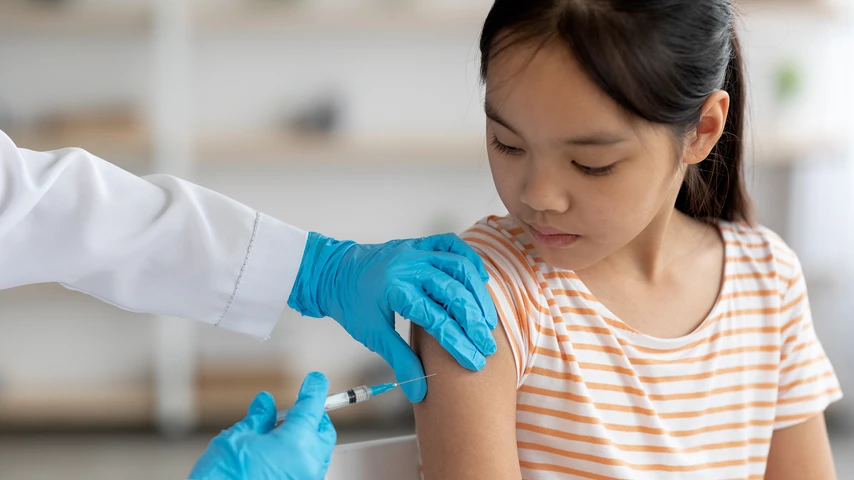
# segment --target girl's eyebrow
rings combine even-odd
[[[627,136],[619,133],[603,131],[566,139],[563,143],[573,146],[612,146],[630,140]],[[503,126],[517,136],[521,136],[499,113],[495,107],[486,100],[484,103],[484,110],[487,117],[491,120]]]
[[[515,134],[519,136],[518,132],[505,120],[501,116],[498,112],[496,108],[491,105],[488,101],[484,101],[484,110],[487,117],[493,121],[501,125]]]

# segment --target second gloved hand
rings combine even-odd
[[[300,390],[297,402],[287,413],[285,421],[279,426],[275,427],[277,411],[273,396],[266,392],[261,392],[254,399],[245,418],[212,440],[190,475],[190,480],[322,480],[325,476],[336,441],[336,432],[324,408],[329,382],[321,373],[312,373],[307,376]]]
[[[485,356],[495,353],[496,345],[491,332],[497,325],[497,313],[485,285],[489,277],[478,255],[456,235],[450,234],[407,240],[398,240],[383,244],[364,245],[349,241],[340,241],[310,232],[301,266],[288,305],[304,315],[320,318],[328,315],[340,323],[355,339],[383,357],[394,369],[399,383],[425,375],[421,362],[394,328],[394,311],[421,326],[443,346],[465,369],[480,370],[485,364]],[[426,394],[426,381],[421,380],[401,386],[410,401],[420,402]]]

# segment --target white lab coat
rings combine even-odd
[[[81,149],[71,148],[42,153],[19,148],[0,130],[0,290],[30,284],[57,282],[70,289],[81,291],[126,310],[192,319],[262,339],[268,337],[287,303],[302,258],[307,233],[204,188],[165,174],[137,177]]]

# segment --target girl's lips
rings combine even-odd
[[[541,227],[543,228],[541,229],[530,224],[528,225],[535,240],[547,246],[555,248],[567,247],[573,244],[579,237],[579,235],[565,233],[552,228]]]

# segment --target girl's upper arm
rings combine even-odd
[[[447,479],[474,480],[521,480],[521,474],[516,446],[515,423],[516,395],[516,367],[507,337],[500,323],[494,333],[498,348],[496,354],[488,358],[484,370],[476,373],[461,368],[448,353],[444,351],[434,339],[417,327],[413,330],[413,346],[421,358],[427,374],[438,374],[429,379],[428,394],[423,402],[415,405],[416,424],[425,480]]]
[[[818,414],[805,422],[775,431],[772,438],[765,476],[765,480],[831,480],[836,478],[831,450],[823,414]]]
[[[792,265],[781,309],[782,326],[778,392],[775,421],[765,476],[767,480],[790,480],[835,479],[833,462],[823,413],[828,404],[842,397],[841,390],[833,368],[825,353],[817,336],[811,316],[806,284],[800,263],[792,251],[790,261]]]

